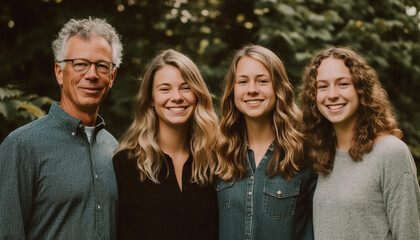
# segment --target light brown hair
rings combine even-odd
[[[301,112],[299,108],[295,103],[293,89],[289,81],[283,64],[279,58],[270,50],[261,46],[255,45],[247,45],[238,51],[234,57],[227,76],[225,80],[225,89],[222,100],[221,109],[222,121],[221,119],[219,141],[217,149],[217,153],[219,161],[219,167],[217,172],[220,178],[227,180],[227,179],[236,178],[240,179],[246,177],[248,173],[245,162],[247,149],[246,146],[247,133],[244,116],[236,107],[234,101],[234,89],[237,64],[240,59],[245,56],[250,57],[262,63],[270,73],[273,82],[273,86],[276,97],[276,101],[272,116],[272,129],[275,135],[273,155],[267,167],[266,174],[270,177],[279,174],[288,179],[293,175],[297,173],[304,164],[303,159],[303,136],[299,129],[301,122]]]
[[[155,73],[160,69],[167,65],[173,66],[179,69],[185,81],[191,88],[197,98],[197,104],[190,122],[189,145],[190,150],[193,157],[192,171],[192,177],[191,181],[201,185],[205,185],[212,182],[216,163],[216,159],[214,149],[217,138],[218,119],[213,109],[212,99],[207,87],[196,65],[186,56],[174,50],[171,49],[160,52],[150,63],[144,76],[138,93],[136,98],[134,120],[123,137],[118,151],[129,150],[129,157],[137,159],[137,165],[140,172],[140,180],[143,181],[148,178],[154,182],[159,184],[158,178],[162,165],[167,163],[159,146],[158,131],[158,117],[151,107],[152,97],[152,90]]]
[[[327,58],[343,59],[345,66],[349,69],[359,100],[359,106],[357,112],[358,118],[354,129],[355,133],[349,153],[355,162],[362,160],[362,155],[371,151],[376,137],[380,134],[390,134],[400,138],[402,137],[402,132],[397,126],[395,115],[387,94],[380,82],[375,70],[368,65],[365,59],[349,48],[341,48],[331,47],[317,52],[305,70],[301,87],[300,98],[302,105],[305,138],[308,143],[309,149],[309,157],[314,161],[314,170],[322,174],[327,175],[332,171],[333,167],[336,148],[336,140],[332,123],[327,120],[320,112],[317,107],[316,100],[317,91],[316,84],[317,71],[322,61]]]

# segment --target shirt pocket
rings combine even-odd
[[[263,212],[270,217],[276,219],[280,219],[294,214],[297,199],[299,194],[300,188],[300,180],[291,180],[277,179],[275,178],[266,180],[264,184],[263,208]]]
[[[232,187],[234,184],[234,180],[226,181],[222,180],[219,180],[218,183],[215,188],[217,192],[218,205],[219,213],[221,213],[225,211],[230,208],[230,196]]]

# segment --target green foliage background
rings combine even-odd
[[[45,115],[52,101],[59,101],[59,88],[53,73],[54,65],[51,43],[61,26],[71,18],[82,18],[93,16],[107,19],[121,33],[124,46],[124,58],[113,88],[100,109],[100,113],[106,120],[108,128],[118,139],[132,120],[133,99],[139,86],[139,80],[146,64],[160,49],[173,48],[186,54],[197,63],[210,89],[215,95],[215,106],[218,110],[218,101],[222,91],[221,86],[234,50],[247,43],[261,44],[275,51],[284,62],[291,81],[295,87],[299,85],[304,66],[316,50],[332,45],[339,46],[350,46],[364,56],[376,70],[398,113],[400,126],[405,134],[404,141],[408,144],[417,164],[420,165],[420,110],[418,90],[420,86],[420,24],[418,11],[420,4],[418,0],[222,0],[109,0],[100,1],[82,0],[1,0],[0,5],[0,130],[0,142],[16,128],[32,120]],[[407,14],[409,7],[416,7],[414,12]]]

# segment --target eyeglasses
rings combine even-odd
[[[92,62],[86,59],[80,58],[77,58],[73,59],[65,59],[61,61],[58,61],[58,63],[67,62],[67,61],[72,62],[72,66],[75,72],[80,74],[84,74],[88,72],[91,66],[91,64],[95,64],[96,73],[102,76],[106,76],[110,75],[113,71],[116,65],[114,63],[107,61],[102,61]]]

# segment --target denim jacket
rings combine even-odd
[[[273,153],[273,144],[271,144],[257,168],[255,164],[253,151],[249,147],[246,161],[248,172],[248,176],[240,180],[234,179],[227,181],[219,180],[216,187],[218,200],[219,214],[219,240],[225,240],[260,239],[264,240],[277,239],[313,239],[312,204],[312,200],[317,178],[312,169],[306,168],[293,175],[290,180],[285,180],[280,174],[270,179],[266,174],[266,170]]]

